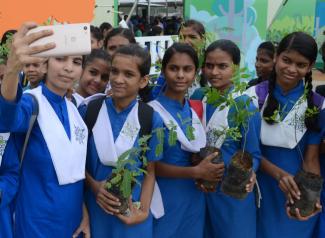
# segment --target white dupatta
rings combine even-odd
[[[37,121],[49,151],[56,173],[60,185],[64,185],[74,183],[85,178],[85,167],[87,147],[88,130],[76,107],[70,101],[65,98],[67,109],[71,136],[70,140],[60,120],[48,100],[42,93],[42,87],[40,86],[34,89],[26,91],[26,92],[34,95],[38,101],[39,109],[39,113],[37,117]]]
[[[8,139],[9,139],[10,133],[0,133],[0,166],[1,168],[2,159],[6,146]]]
[[[304,97],[304,95],[302,95],[295,104],[286,116],[282,120],[278,114],[276,119],[278,122],[271,125],[267,123],[264,119],[262,119],[261,130],[261,141],[263,145],[279,147],[293,149],[300,141],[307,130],[304,121],[305,116],[305,112],[308,106],[307,101]],[[262,116],[264,110],[266,106],[265,102],[261,111]],[[268,95],[264,101],[267,102]],[[322,107],[324,109],[324,103]]]
[[[171,126],[176,126],[177,139],[181,144],[181,148],[186,151],[194,153],[199,152],[201,148],[205,147],[206,143],[206,136],[205,131],[202,124],[195,111],[191,108],[192,114],[192,126],[194,129],[194,137],[195,139],[190,141],[186,136],[180,127],[177,122],[169,112],[156,100],[149,102],[149,105],[153,107],[155,111],[157,111],[163,119],[164,123],[169,130],[173,129],[172,128]]]

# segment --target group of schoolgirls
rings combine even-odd
[[[323,130],[321,122],[323,99],[312,92],[310,71],[317,54],[317,45],[311,37],[303,33],[291,33],[280,42],[272,75],[268,80],[250,88],[247,92],[235,96],[236,103],[244,101],[250,114],[245,128],[239,128],[242,136],[239,140],[225,137],[209,141],[209,131],[218,128],[229,128],[234,127],[233,114],[238,112],[232,107],[217,108],[214,104],[207,104],[202,88],[193,94],[202,101],[202,114],[192,107],[186,96],[197,75],[199,64],[197,53],[189,44],[175,43],[165,53],[162,63],[162,73],[165,83],[164,89],[148,106],[138,100],[138,93],[147,86],[151,64],[150,55],[140,47],[132,44],[117,49],[108,64],[108,57],[101,52],[103,57],[87,56],[85,63],[82,56],[50,57],[47,61],[47,73],[44,81],[39,87],[22,94],[17,75],[25,63],[43,63],[44,59],[32,55],[56,46],[49,44],[36,48],[30,47],[30,43],[52,33],[47,31],[26,35],[27,31],[37,25],[26,22],[15,35],[4,79],[1,85],[0,110],[0,130],[11,134],[3,154],[0,170],[0,237],[91,237],[192,237],[313,237],[318,216],[305,217],[288,218],[285,202],[300,198],[293,177],[302,167],[309,172],[319,173],[318,150]],[[105,181],[110,176],[119,156],[132,147],[138,147],[142,123],[139,114],[150,111],[152,136],[148,143],[150,148],[146,155],[148,162],[146,174],[140,176],[132,191],[129,216],[118,213],[119,199],[105,189]],[[202,72],[212,87],[225,94],[230,94],[233,88],[232,81],[235,65],[240,66],[240,49],[230,40],[217,40],[205,50]],[[240,149],[250,153],[253,159],[253,173],[246,187],[249,196],[242,200],[235,199],[222,193],[218,186],[215,191],[203,193],[204,187],[195,181],[202,180],[220,182],[232,157]],[[101,102],[96,120],[89,130],[82,117],[87,118],[92,103],[84,99],[79,105],[79,109],[65,96],[75,81],[81,79],[76,93],[83,99],[102,91],[106,86],[108,74],[111,87],[111,97],[98,96]],[[196,166],[191,165],[191,157],[208,144],[221,149],[223,164],[210,163],[215,154],[209,156]],[[318,108],[319,112],[306,119],[297,133],[293,133],[290,118],[297,116],[303,117],[307,108]],[[24,158],[20,156],[37,99],[37,119],[31,131]],[[261,191],[262,199],[259,210],[255,205],[257,200],[252,191],[255,184],[255,171]],[[154,153],[159,142],[156,130],[163,127],[165,133],[162,154]],[[176,144],[171,146],[169,139],[176,129]],[[271,120],[275,111],[279,111],[279,121]],[[134,208],[131,203],[141,201],[141,208]],[[188,136],[188,128],[192,128],[192,138]],[[142,162],[139,158],[136,166],[143,167]],[[302,101],[298,110],[295,103]],[[96,84],[92,78],[103,83]],[[14,223],[12,217],[13,211],[15,215]]]

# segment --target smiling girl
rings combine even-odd
[[[192,154],[200,151],[206,144],[206,139],[205,132],[196,112],[191,108],[189,100],[184,97],[188,89],[193,82],[198,68],[198,58],[196,52],[191,46],[181,43],[175,43],[166,51],[162,63],[162,71],[166,79],[166,91],[155,100],[149,103],[163,118],[164,126],[169,129],[167,134],[172,133],[172,129],[169,124],[174,125],[177,133],[176,145],[170,145],[167,135],[165,138],[163,154],[163,159],[157,163],[156,171],[157,175],[157,179],[162,195],[165,210],[165,214],[162,218],[155,220],[154,227],[154,237],[159,238],[171,238],[178,237],[199,238],[203,236],[205,221],[205,200],[203,192],[197,189],[195,183],[195,179],[205,179],[211,181],[220,181],[224,171],[224,164],[215,165],[210,162],[215,155],[211,155],[195,166],[191,166],[191,160]],[[189,136],[187,132],[191,128],[193,128],[193,137]]]
[[[73,95],[76,102],[76,106],[78,107],[83,103],[87,104],[87,102],[99,96],[103,96],[107,86],[109,79],[109,70],[111,62],[111,57],[107,53],[107,52],[101,49],[92,49],[91,54],[86,56],[83,63],[83,71],[76,91]]]
[[[286,199],[291,205],[301,194],[293,177],[300,169],[320,175],[319,156],[318,152],[321,139],[320,130],[325,124],[320,122],[319,117],[324,114],[323,105],[323,98],[312,92],[312,75],[311,71],[317,56],[317,45],[314,39],[306,33],[295,32],[288,35],[281,40],[277,51],[275,69],[269,81],[256,86],[261,90],[265,89],[265,93],[259,93],[258,99],[261,104],[261,113],[263,117],[261,133],[262,153],[265,158],[261,162],[261,171],[258,176],[263,198],[259,212],[258,227],[258,237],[268,238],[279,237],[296,237],[303,238],[312,237],[317,219],[316,213],[321,209],[319,204],[316,204],[315,213],[307,217],[301,217],[298,209],[296,217],[288,216],[286,212]],[[310,109],[314,113],[307,113]]]
[[[21,169],[19,188],[15,204],[15,223],[14,232],[17,237],[51,238],[58,237],[71,238],[81,223],[85,225],[78,231],[84,231],[89,238],[89,233],[87,227],[88,221],[85,208],[83,222],[83,180],[85,176],[86,147],[87,143],[87,128],[75,106],[65,97],[68,89],[72,87],[74,81],[81,77],[83,56],[50,57],[47,61],[47,73],[44,84],[23,94],[18,82],[18,75],[24,64],[41,63],[45,60],[32,55],[55,47],[53,43],[39,46],[31,47],[30,44],[40,38],[50,35],[51,31],[41,31],[26,36],[27,31],[37,26],[33,23],[25,23],[15,35],[8,60],[6,73],[1,86],[0,109],[1,119],[0,126],[8,129],[16,139],[9,142],[14,143],[19,151],[11,155],[19,162],[18,154],[20,154],[35,104],[30,93],[37,99],[39,111],[36,122],[32,130]]]

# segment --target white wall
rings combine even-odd
[[[114,4],[114,0],[96,0],[96,3],[94,3],[98,6],[94,9],[94,18],[92,22],[92,24],[98,26],[102,23],[105,22],[109,22],[113,27],[114,25],[114,12],[113,14],[114,7],[113,9]],[[111,12],[107,13],[108,9]]]

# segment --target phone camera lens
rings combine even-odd
[[[87,30],[87,26],[84,26],[84,30]]]

